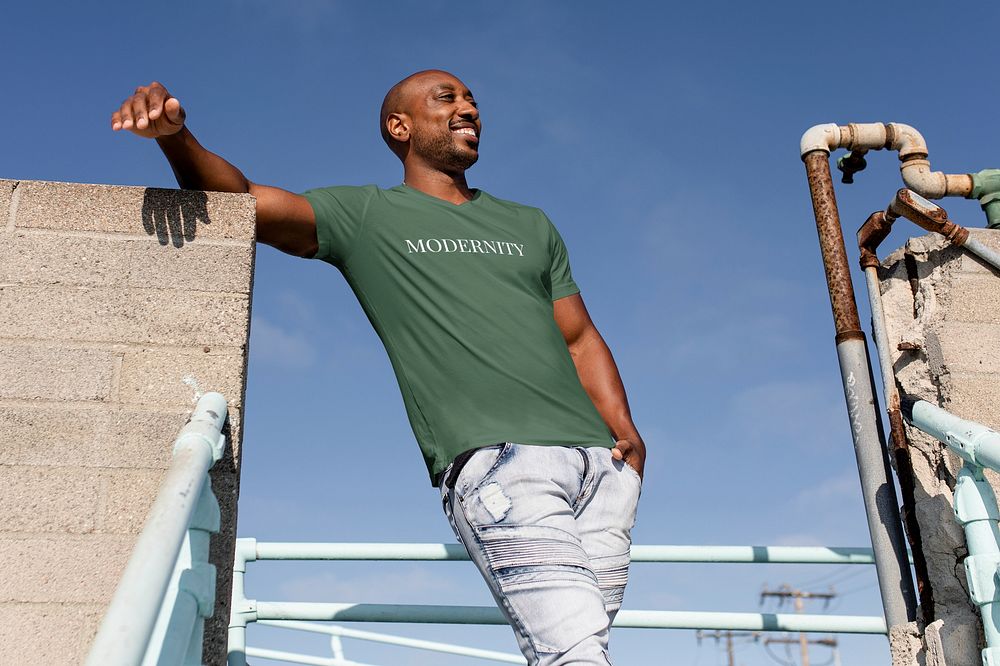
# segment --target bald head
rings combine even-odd
[[[381,106],[380,115],[380,133],[387,146],[402,160],[406,150],[406,144],[394,138],[387,126],[387,121],[390,115],[395,113],[406,114],[411,114],[414,103],[427,93],[430,88],[444,83],[448,83],[465,88],[464,84],[454,75],[444,70],[430,69],[420,71],[410,75],[398,82],[387,92]]]

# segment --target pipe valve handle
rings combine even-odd
[[[862,152],[852,151],[846,155],[839,157],[837,161],[837,167],[842,173],[842,183],[851,184],[854,182],[854,174],[865,169],[867,164]]]

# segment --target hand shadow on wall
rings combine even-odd
[[[198,223],[211,224],[207,209],[208,196],[205,192],[192,190],[178,190],[154,188],[146,188],[142,208],[142,223],[147,234],[156,235],[161,246],[170,243],[179,248],[196,238]]]

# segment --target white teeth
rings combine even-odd
[[[455,132],[453,133],[458,133],[467,134],[475,137],[475,130],[471,128],[459,128],[451,131]]]

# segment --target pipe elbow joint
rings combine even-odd
[[[930,162],[924,158],[913,158],[903,163],[900,168],[902,179],[908,188],[927,198],[938,199],[945,197],[948,191],[947,178],[943,172],[930,172]]]
[[[887,237],[891,231],[894,218],[886,215],[885,211],[877,211],[870,216],[857,232],[857,240],[860,253],[860,264],[863,270],[872,267],[877,268],[881,265],[876,254],[879,246]]]
[[[912,158],[917,159],[926,158],[928,154],[927,144],[921,133],[911,126],[900,123],[887,123],[887,142],[890,149],[897,151],[901,161],[907,161]]]
[[[987,228],[1000,228],[1000,169],[987,169],[971,175],[972,187],[966,197],[978,199],[987,217]]]
[[[830,153],[840,145],[841,134],[839,126],[833,123],[816,125],[807,130],[802,136],[800,142],[800,156],[804,158],[807,153],[817,150],[821,150]]]

